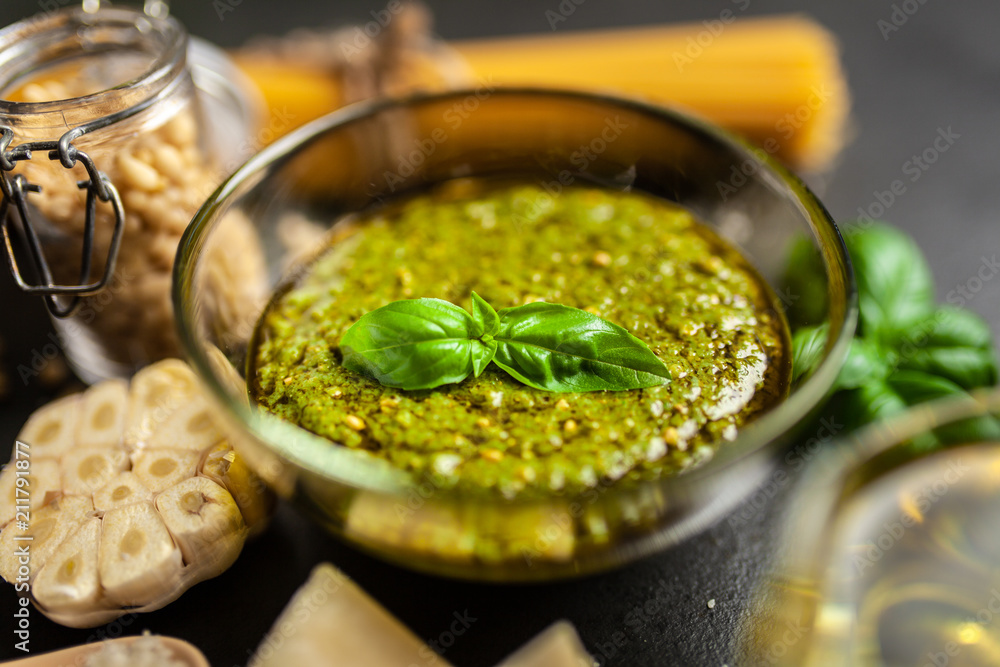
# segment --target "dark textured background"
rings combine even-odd
[[[334,561],[423,638],[434,641],[447,629],[455,611],[478,619],[443,655],[457,666],[489,666],[557,618],[570,618],[602,665],[702,665],[718,667],[731,660],[738,619],[772,552],[787,486],[760,511],[748,512],[749,520],[728,518],[684,545],[619,571],[579,581],[541,586],[477,586],[420,576],[374,561],[320,533],[288,507],[282,507],[265,537],[251,544],[233,568],[223,576],[195,587],[167,609],[100,629],[109,635],[146,629],[191,640],[204,651],[216,667],[244,664],[291,594],[316,562]],[[886,40],[876,24],[894,11],[891,0],[853,0],[845,2],[750,0],[747,16],[802,10],[838,34],[854,98],[855,137],[835,170],[824,179],[822,197],[838,221],[848,219],[899,178],[908,184],[884,217],[911,232],[929,255],[941,299],[976,275],[985,260],[1000,252],[1000,200],[997,176],[1000,51],[1000,4],[992,0],[896,0],[918,10]],[[280,33],[297,26],[365,22],[383,1],[223,0],[235,9],[220,16],[210,0],[174,0],[174,11],[193,33],[231,47],[258,32]],[[40,303],[15,293],[5,271],[0,278],[1,334],[6,344],[1,363],[12,376],[11,397],[0,405],[0,454],[4,454],[26,416],[46,399],[49,391],[35,380],[25,386],[14,371],[44,344],[49,327]],[[559,0],[487,2],[427,0],[435,11],[437,32],[446,39],[550,30],[544,11],[558,8]],[[734,2],[584,0],[559,30],[570,30],[713,18]],[[97,631],[71,631],[52,624],[36,613],[32,621],[32,653],[93,639]],[[960,138],[915,184],[908,181],[902,164],[931,145],[938,131],[950,127]],[[1000,278],[986,281],[968,304],[1000,331]],[[0,26],[39,10],[39,1],[1,0]],[[15,603],[11,587],[0,585],[0,628],[9,628]],[[14,657],[11,634],[0,631],[0,658]]]

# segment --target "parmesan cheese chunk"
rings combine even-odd
[[[345,575],[331,564],[326,563],[316,566],[306,583],[297,591],[257,650],[247,667],[285,667],[291,665],[308,665],[312,667],[370,667],[376,665],[423,665],[428,663],[428,655],[436,659],[435,666],[448,667],[448,663],[438,657],[417,637]]]
[[[497,667],[594,667],[597,663],[585,650],[573,625],[567,621],[559,621],[544,631],[501,663]]]

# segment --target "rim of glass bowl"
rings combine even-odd
[[[852,265],[842,237],[830,214],[801,180],[764,151],[706,121],[672,109],[632,99],[580,91],[525,87],[497,88],[491,95],[510,96],[551,96],[613,106],[640,113],[681,126],[731,150],[741,159],[754,160],[776,177],[803,210],[820,244],[834,249],[831,277],[838,272],[845,289],[843,314],[840,323],[832,322],[827,354],[820,366],[786,399],[747,426],[732,443],[717,451],[711,460],[688,473],[656,479],[652,484],[696,483],[746,460],[766,455],[811,414],[831,390],[853,337],[857,316],[857,299]],[[294,425],[280,426],[281,441],[277,441],[259,425],[281,420],[233,400],[218,379],[198,339],[186,296],[190,291],[201,248],[225,202],[274,163],[286,157],[313,138],[369,116],[392,109],[452,98],[462,99],[475,92],[470,88],[438,93],[420,93],[401,98],[361,102],[339,109],[292,131],[253,156],[219,186],[198,211],[180,241],[173,272],[172,299],[181,346],[213,397],[252,437],[294,465],[322,477],[333,477],[358,489],[405,493],[413,488],[410,483],[394,477],[377,479],[347,470],[340,470],[334,475],[318,462],[329,461],[330,442]],[[292,447],[286,438],[296,439]]]

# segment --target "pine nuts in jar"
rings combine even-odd
[[[102,7],[92,13],[72,7],[21,21],[0,32],[0,126],[9,130],[1,150],[12,168],[3,167],[6,200],[16,178],[26,188],[27,216],[21,216],[11,200],[8,222],[14,236],[36,237],[50,275],[41,272],[39,282],[61,286],[96,283],[111,266],[102,288],[49,297],[55,326],[70,363],[85,381],[125,376],[156,360],[180,355],[170,298],[171,274],[178,243],[191,218],[223,178],[221,166],[233,160],[218,143],[219,118],[209,117],[228,110],[208,105],[195,84],[188,60],[188,34],[174,18],[146,15],[138,10]],[[226,225],[233,238],[218,258],[220,279],[234,280],[230,307],[237,308],[260,265],[260,251],[248,225]],[[78,154],[86,155],[120,197],[121,236],[116,238],[116,208],[112,197],[104,202],[94,195],[93,175],[82,160],[66,166]],[[233,115],[228,124],[244,123],[243,136],[253,131],[245,120],[253,115],[244,109]],[[62,139],[57,151],[33,150],[29,159],[24,148]],[[96,200],[92,225],[88,224],[88,197]],[[18,261],[21,272],[29,263]]]

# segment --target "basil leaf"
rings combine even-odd
[[[980,415],[940,427],[934,430],[935,435],[943,442],[950,445],[972,444],[986,442],[994,442],[1000,439],[1000,421],[990,415]]]
[[[483,332],[479,338],[481,345],[473,347],[473,367],[474,377],[478,377],[494,358],[498,344],[493,338],[499,329],[499,318],[497,312],[475,292],[472,292],[472,319]]]
[[[489,362],[496,348],[477,340],[484,332],[482,324],[478,323],[464,309],[443,300],[424,298],[394,302],[363,315],[344,335],[340,342],[343,367],[366,375],[386,386],[409,390],[434,388],[443,384],[460,382],[476,369],[480,372]]]
[[[946,378],[918,371],[902,370],[894,373],[889,382],[893,389],[910,407],[925,402],[947,397],[965,396],[969,395],[960,387]],[[923,439],[915,439],[914,443],[918,449],[929,449],[939,447],[943,442],[952,443],[964,439],[970,430],[978,430],[977,420],[967,420],[962,424],[955,425],[956,428],[946,428],[935,430],[933,434],[923,434]]]
[[[841,418],[845,420],[848,431],[852,431],[871,422],[902,412],[907,408],[907,404],[886,381],[875,381],[854,389],[838,392],[830,404],[835,418]]]
[[[858,388],[856,396],[862,400],[865,405],[864,411],[867,415],[867,421],[874,421],[904,411],[908,403],[896,392],[894,387],[885,381],[876,381]]]
[[[900,370],[891,376],[889,382],[894,391],[910,406],[937,399],[948,397],[969,396],[962,387],[943,377],[918,371]],[[985,415],[964,420],[935,429],[932,434],[922,434],[923,438],[914,439],[914,446],[919,450],[926,450],[936,448],[943,444],[968,444],[1000,438],[1000,425],[993,417]]]
[[[934,292],[933,277],[920,249],[906,233],[881,221],[865,228],[848,229],[843,237],[853,264],[857,284],[860,310],[860,335],[876,337],[887,342],[898,340],[911,326],[931,313],[934,308]],[[808,239],[799,239],[790,247],[785,272],[785,281],[790,302],[786,316],[793,325],[815,325],[825,319],[828,300],[826,292],[826,278],[821,256]]]
[[[913,405],[938,398],[965,393],[961,387],[945,378],[920,371],[904,370],[899,370],[889,378],[888,383],[897,394],[909,405]]]
[[[781,288],[786,296],[785,301],[787,305],[786,316],[792,326],[803,326],[816,325],[827,319],[826,313],[828,298],[826,285],[828,281],[820,252],[810,238],[799,238],[794,241],[789,250]]]
[[[950,306],[941,306],[926,321],[930,326],[920,324],[915,328],[929,331],[927,345],[933,347],[966,347],[986,350],[992,348],[993,342],[992,333],[988,324],[977,314],[967,309],[957,308]]]
[[[900,413],[921,403],[947,397],[969,396],[962,388],[945,379],[924,373],[909,371],[898,371],[886,381],[875,381],[857,389],[839,393],[830,404],[838,416],[843,415],[849,430]],[[910,440],[910,447],[919,452],[936,450],[944,445],[963,444],[995,440],[1000,437],[1000,422],[990,416],[978,416],[919,434]]]
[[[894,373],[889,379],[890,387],[910,406],[941,398],[968,395],[961,387],[945,378],[919,371],[901,370]],[[956,438],[963,439],[963,432],[970,425],[966,423],[961,429],[941,429],[919,435],[912,440],[913,447],[919,451],[928,451],[939,448],[943,443],[954,442]]]
[[[497,350],[497,342],[494,340],[487,341],[478,340],[471,347],[473,377],[478,377],[494,358]]]
[[[834,390],[855,389],[874,380],[884,379],[888,373],[891,354],[877,345],[862,338],[856,338],[852,341],[850,349],[834,386]],[[801,376],[813,371],[823,358],[828,336],[828,326],[825,324],[818,327],[807,327],[797,330],[792,340],[793,368],[791,381],[796,382]]]
[[[965,389],[996,384],[1000,372],[989,326],[971,311],[947,307],[934,309],[932,276],[920,250],[908,235],[881,222],[845,236],[845,241],[854,265],[858,285],[860,312],[859,329],[834,387],[835,391],[830,403],[834,418],[844,419],[850,429],[897,413],[922,402],[949,396],[965,396]],[[786,278],[792,305],[788,314],[790,323],[814,323],[823,316],[827,296],[818,289],[824,283],[821,262],[807,241],[800,241],[790,249]],[[921,451],[953,442],[969,442],[1000,437],[1000,422],[990,417],[980,417],[913,438],[911,445]],[[823,355],[820,341],[823,327],[798,328],[793,339],[793,380],[805,375]],[[806,295],[805,305],[793,297]]]
[[[900,368],[921,371],[941,376],[966,389],[994,385],[997,381],[998,372],[996,356],[992,348],[992,337],[988,324],[972,311],[948,307],[943,307],[914,327],[900,346]]]
[[[861,387],[873,381],[884,379],[889,372],[891,354],[874,343],[862,338],[855,338],[852,342],[846,359],[840,371],[835,385],[835,389],[853,389]]]
[[[817,327],[805,327],[797,330],[792,338],[792,382],[796,382],[800,377],[812,373],[823,359],[828,336],[828,326],[824,324]]]
[[[585,311],[556,304],[538,302],[505,309],[499,311],[500,329],[496,337],[498,344],[494,363],[522,382],[538,389],[563,392],[618,391],[661,385],[670,380],[669,371],[648,347],[621,327]]]
[[[475,292],[472,292],[472,318],[481,328],[484,334],[490,336],[495,336],[499,330],[500,325],[499,316],[493,307]]]
[[[854,266],[858,288],[861,334],[867,337],[873,336],[884,342],[897,342],[912,326],[932,313],[934,309],[934,292],[933,277],[920,249],[906,233],[881,222],[866,229],[848,235],[845,241]]]

